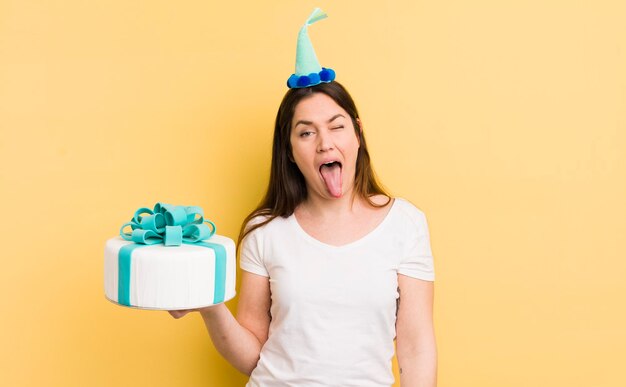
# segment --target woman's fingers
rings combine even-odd
[[[181,310],[172,310],[168,311],[170,315],[176,319],[183,317],[187,314],[191,312],[206,312],[212,309],[215,310],[217,305],[212,305],[204,307],[191,309]]]
[[[172,311],[168,311],[170,315],[176,319],[178,319],[184,316],[193,310],[174,310]]]

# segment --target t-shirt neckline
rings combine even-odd
[[[303,229],[297,220],[294,212],[287,220],[293,225],[297,232],[303,236],[306,239],[315,244],[328,249],[337,250],[345,249],[357,246],[364,243],[384,227],[388,220],[390,218],[398,200],[397,198],[392,198],[393,201],[388,212],[380,223],[370,231],[361,237],[351,242],[337,246],[323,242],[312,236]]]

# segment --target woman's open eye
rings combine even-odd
[[[307,137],[313,134],[313,132],[311,131],[303,131],[305,132],[301,132],[299,136],[302,137]]]

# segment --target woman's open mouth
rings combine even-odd
[[[328,191],[333,197],[337,198],[341,197],[342,193],[342,164],[337,161],[331,161],[321,165],[319,169],[321,175],[326,185]]]

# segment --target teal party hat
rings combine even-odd
[[[296,57],[296,66],[295,73],[290,76],[287,82],[288,88],[300,88],[312,86],[322,83],[327,83],[335,80],[335,73],[333,69],[321,67],[318,60],[308,34],[308,26],[327,17],[327,13],[316,7],[299,31],[297,44]]]

